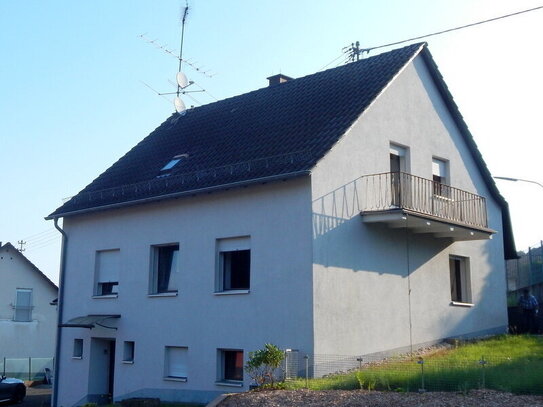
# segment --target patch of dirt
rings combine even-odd
[[[385,392],[358,390],[348,391],[337,390],[327,391],[311,391],[305,390],[285,391],[279,390],[277,391],[262,391],[234,394],[229,396],[218,405],[218,407],[331,407],[339,406],[344,407],[485,407],[543,407],[543,396],[533,396],[519,395],[489,390],[476,390],[465,393],[444,392],[408,393]]]

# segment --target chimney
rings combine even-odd
[[[267,78],[269,82],[269,86],[272,86],[280,84],[288,81],[294,79],[290,77],[283,74],[277,74]]]

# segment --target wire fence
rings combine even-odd
[[[391,391],[467,391],[473,389],[491,389],[521,394],[543,394],[543,354],[520,358],[496,357],[489,358],[482,356],[471,360],[430,358],[403,358],[397,357],[385,359],[380,356],[352,356],[306,355],[296,351],[286,352],[286,357],[283,363],[283,373],[288,388],[307,388],[316,390],[333,389],[357,389]]]
[[[53,370],[54,358],[34,358],[30,357],[28,358],[4,358],[0,359],[0,371],[3,376],[18,378],[18,379],[32,381],[38,381],[46,379],[46,370],[51,371]]]
[[[539,247],[529,247],[526,252],[521,253],[519,258],[506,261],[507,277],[507,288],[509,292],[513,292],[518,291],[524,288],[533,287],[543,284],[543,242],[540,242]],[[543,299],[541,296],[542,292],[538,292],[540,299]]]

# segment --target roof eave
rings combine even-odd
[[[112,209],[116,209],[120,208],[173,199],[194,195],[247,186],[255,184],[259,184],[290,179],[311,175],[311,170],[303,170],[294,172],[236,182],[191,190],[163,195],[159,195],[151,197],[112,204],[87,208],[73,211],[54,213],[46,217],[45,220],[49,220],[85,214]]]

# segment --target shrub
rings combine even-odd
[[[274,388],[276,379],[275,375],[281,364],[284,358],[284,352],[276,346],[272,344],[265,344],[263,349],[255,351],[249,353],[249,359],[246,364],[245,369],[249,375],[255,382],[259,386],[268,385]]]

